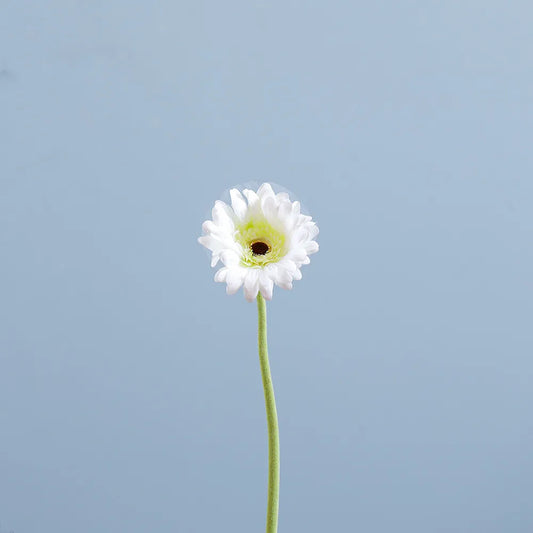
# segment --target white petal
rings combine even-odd
[[[243,283],[244,274],[240,268],[235,269],[228,269],[226,277],[226,281],[227,285],[226,290],[227,294],[230,295],[235,294],[239,290]]]
[[[274,198],[269,196],[262,200],[261,203],[263,212],[267,220],[270,224],[275,225],[279,222],[276,203]]]
[[[270,184],[268,183],[263,183],[259,188],[257,192],[257,194],[261,200],[262,201],[268,197],[270,197],[275,198],[275,194]]]
[[[271,300],[272,298],[274,282],[268,275],[266,271],[261,271],[259,279],[259,289],[261,293],[266,300]]]
[[[240,192],[236,189],[231,189],[230,192],[231,201],[233,210],[237,217],[241,220],[243,220],[246,214],[247,210],[247,206],[245,201]]]
[[[300,226],[296,228],[292,234],[291,238],[293,245],[293,246],[298,245],[300,245],[305,242],[309,240],[309,233],[307,229],[303,226]]]
[[[288,201],[283,201],[279,204],[278,211],[278,215],[280,219],[284,222],[288,219],[292,212],[292,204]]]
[[[205,234],[216,233],[220,233],[221,229],[212,221],[210,220],[206,220],[202,225],[202,230]]]
[[[307,253],[303,247],[298,246],[290,250],[286,257],[289,259],[293,260],[297,265],[299,264],[303,264],[303,263],[307,257]]]
[[[318,242],[314,241],[309,241],[304,244],[304,248],[307,254],[309,255],[318,252],[319,248]]]
[[[229,269],[225,267],[221,267],[216,273],[214,277],[215,282],[225,282],[227,277],[228,270]]]
[[[253,191],[248,189],[244,189],[242,194],[246,197],[248,204],[249,209],[255,210],[256,209],[260,206],[260,201],[259,196]]]
[[[230,207],[225,203],[219,200],[217,200],[212,210],[212,216],[214,224],[228,231],[233,231],[234,227],[233,217],[234,215]]]
[[[300,212],[301,206],[299,201],[296,201],[292,203],[292,211],[294,215],[299,216],[300,214]]]
[[[198,242],[208,249],[212,251],[214,246],[216,246],[216,242],[214,238],[209,235],[205,235],[198,238]]]
[[[231,249],[224,249],[220,254],[220,258],[224,265],[230,267],[239,265],[241,256],[235,250]]]
[[[244,281],[244,293],[246,300],[250,302],[254,300],[257,296],[259,288],[259,269],[248,269]]]
[[[287,289],[292,289],[292,281],[293,277],[287,269],[283,268],[278,268],[276,274],[275,280],[274,280],[276,284],[282,288]]]
[[[297,223],[297,216],[295,215],[291,212],[287,216],[284,222],[284,227],[285,225],[286,232],[290,234],[294,229]]]
[[[298,268],[295,262],[287,257],[283,257],[277,264],[278,268],[287,270],[292,275],[297,269]]]
[[[318,226],[314,223],[307,225],[309,233],[310,238],[313,239],[319,234],[319,230]]]
[[[284,270],[290,274],[291,278],[295,280],[299,280],[302,278],[302,274],[296,263],[290,259],[286,257],[279,261],[278,264],[279,269]],[[284,279],[282,274],[281,278]]]
[[[227,249],[236,251],[236,243],[230,240],[214,234],[210,234],[198,238],[198,242],[213,252],[213,254],[218,255]]]

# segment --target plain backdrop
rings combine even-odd
[[[279,183],[300,197],[320,226],[320,250],[290,293],[277,288],[269,308],[270,355],[280,418],[282,462],[280,533],[314,532],[411,533],[528,533],[533,531],[533,279],[533,35],[533,8],[528,1],[262,1],[2,0],[0,14],[0,532],[4,533],[146,533],[260,532],[264,530],[267,452],[266,424],[256,345],[256,307],[214,283],[208,257],[196,240],[215,200],[232,186],[256,180]]]

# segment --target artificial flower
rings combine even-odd
[[[212,211],[212,220],[205,221],[202,226],[204,234],[197,240],[212,252],[211,267],[216,266],[219,261],[224,265],[215,273],[215,281],[226,283],[227,294],[234,294],[243,286],[245,298],[251,302],[256,298],[259,292],[269,301],[272,297],[274,283],[283,289],[292,289],[293,280],[301,279],[301,266],[310,263],[309,255],[318,251],[319,247],[315,239],[319,232],[318,228],[310,216],[300,213],[300,203],[296,201],[292,202],[286,192],[276,194],[269,183],[263,183],[256,192],[247,188],[241,192],[237,189],[230,189],[231,206],[221,201],[216,201]]]

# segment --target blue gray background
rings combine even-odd
[[[266,425],[256,346],[256,308],[241,296],[226,297],[196,239],[215,199],[231,186],[253,180],[278,182],[299,196],[319,224],[321,249],[291,293],[277,289],[269,310],[270,353],[280,415],[282,454],[280,532],[524,533],[533,531],[533,335],[532,331],[533,139],[533,11],[530,2],[464,1],[224,1],[2,1],[0,21],[0,285],[0,526],[2,533],[263,532],[266,494]]]

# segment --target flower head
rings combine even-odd
[[[197,240],[212,252],[211,266],[215,267],[220,260],[224,266],[215,273],[215,281],[227,283],[226,292],[234,295],[243,285],[245,298],[252,302],[260,291],[265,299],[271,300],[274,284],[286,289],[291,289],[293,280],[300,280],[302,275],[299,267],[310,262],[309,255],[318,251],[318,243],[314,240],[319,231],[311,217],[300,213],[300,205],[298,201],[291,202],[288,194],[284,192],[275,194],[270,184],[264,182],[256,192],[246,189],[241,192],[235,188],[230,190],[231,206],[221,201],[216,201],[212,211],[212,220],[205,221],[202,226],[204,235]]]

